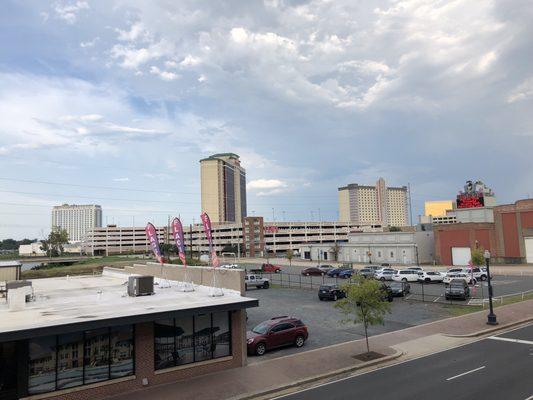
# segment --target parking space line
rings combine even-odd
[[[467,371],[463,373],[446,379],[446,381],[450,381],[468,374],[481,370],[485,368],[485,366],[482,366],[475,369],[468,371]]]
[[[437,302],[442,296],[438,296],[434,301],[433,299],[433,302]]]
[[[533,345],[533,341],[522,340],[520,339],[509,338],[494,336],[492,336],[488,338],[488,339],[504,341],[508,342],[519,343],[524,344]]]
[[[533,400],[533,395],[531,396],[524,400]]]

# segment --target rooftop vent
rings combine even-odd
[[[134,297],[149,295],[154,295],[154,276],[130,276],[128,279],[128,295]]]

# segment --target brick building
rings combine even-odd
[[[502,205],[493,207],[494,223],[460,223],[434,226],[435,256],[437,263],[448,265],[463,265],[470,249],[480,246],[490,251],[493,262],[502,263],[533,263],[533,199],[518,200],[513,204]]]
[[[218,281],[224,287],[222,296],[213,296],[207,281],[212,281],[212,269],[188,267],[192,282],[197,284],[194,292],[183,292],[178,290],[179,281],[172,279],[183,275],[183,267],[151,265],[131,267],[125,271],[105,269],[102,276],[89,276],[40,279],[32,281],[33,301],[16,305],[12,296],[9,304],[0,304],[0,398],[8,400],[21,398],[36,399],[98,399],[150,386],[172,382],[246,364],[246,307],[257,307],[258,301],[241,296],[243,270],[227,271]],[[125,283],[131,273],[145,273],[151,271],[165,277],[156,279],[153,295],[135,297],[127,296]]]

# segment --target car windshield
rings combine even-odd
[[[391,283],[390,287],[395,289],[399,289],[403,287],[403,284],[399,282],[394,282],[396,283]]]
[[[329,285],[321,285],[319,289],[320,290],[329,290],[333,288],[333,286]]]
[[[268,330],[270,326],[271,325],[265,322],[263,322],[261,323],[252,329],[252,332],[259,334],[263,334],[267,333]]]

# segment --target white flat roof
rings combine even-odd
[[[0,261],[0,268],[5,267],[15,267],[23,265],[18,261]]]
[[[237,309],[257,306],[257,300],[241,296],[238,292],[222,288],[223,296],[212,296],[213,288],[194,284],[195,292],[182,292],[178,290],[179,281],[167,281],[171,287],[164,288],[154,284],[155,294],[150,296],[131,297],[127,295],[127,282],[129,274],[104,271],[103,275],[49,278],[32,280],[35,301],[26,303],[25,309],[11,312],[5,299],[0,299],[0,340],[9,340],[9,334],[23,331],[40,330],[47,328],[124,318],[170,312],[183,311],[198,312],[198,309],[213,307],[224,309]],[[160,278],[154,278],[154,283],[160,283]]]

